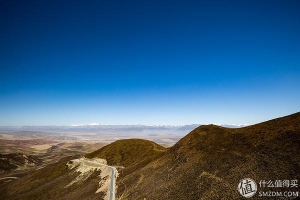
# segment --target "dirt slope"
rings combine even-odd
[[[169,199],[173,200],[192,199],[242,199],[236,188],[240,179],[249,177],[258,182],[260,180],[271,180],[300,179],[300,112],[292,115],[243,128],[237,129],[225,128],[213,125],[200,126],[183,138],[163,155],[136,172],[130,174],[119,178],[118,186],[119,184],[118,194],[121,199]],[[263,198],[255,196],[250,199],[263,199]]]

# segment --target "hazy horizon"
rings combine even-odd
[[[140,126],[147,127],[179,127],[197,125],[210,125],[210,124],[222,126],[224,125],[240,127],[243,126],[248,126],[253,124],[223,124],[215,123],[201,124],[203,123],[195,124],[180,124],[182,125],[170,124],[97,124],[91,123],[93,124],[80,124],[62,125],[0,125],[0,127],[90,127],[105,126],[109,127],[110,126],[121,126],[119,127],[126,126],[131,126],[136,127]]]

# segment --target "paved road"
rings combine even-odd
[[[107,167],[111,169],[111,178],[110,185],[109,196],[109,200],[115,200],[115,182],[116,184],[115,175],[116,168],[111,166],[106,165],[98,162],[94,161],[85,160],[80,158],[81,159],[76,159],[76,161],[78,160],[79,162],[88,163],[95,165]],[[75,161],[74,159],[73,161]]]
[[[20,179],[17,177],[3,177],[5,178],[0,178],[0,180],[9,179]]]

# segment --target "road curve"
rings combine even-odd
[[[0,178],[0,180],[9,179],[20,179],[17,177],[2,177],[4,178]]]
[[[112,166],[106,165],[95,161],[91,161],[80,158],[81,159],[75,159],[79,161],[79,162],[88,163],[95,165],[107,167],[111,169],[111,178],[110,185],[109,196],[109,200],[115,200],[115,182],[116,184],[115,175],[116,168]]]

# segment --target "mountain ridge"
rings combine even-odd
[[[300,141],[300,112],[291,115],[271,120],[247,127],[237,129],[225,128],[214,125],[204,125],[197,128],[192,131],[167,150],[168,151],[156,160],[151,162],[139,171],[119,178],[125,184],[119,184],[119,188],[118,192],[126,199],[156,199],[160,198],[169,199],[239,199],[242,197],[236,189],[239,181],[244,178],[250,177],[257,181],[261,180],[284,179],[299,179],[300,170],[300,159],[296,156],[300,154],[300,149],[299,145]],[[147,177],[137,185],[134,180],[142,177]],[[251,199],[261,199],[256,196]]]
[[[87,155],[92,158],[103,157],[108,160],[110,164],[121,165],[125,168],[118,168],[119,176],[117,180],[117,198],[121,200],[128,199],[144,200],[155,199],[185,200],[201,199],[205,200],[212,199],[222,199],[229,200],[242,198],[237,189],[239,181],[244,178],[251,178],[259,184],[260,180],[300,179],[300,156],[300,112],[291,115],[275,119],[238,129],[221,127],[216,125],[202,125],[193,130],[171,147],[165,148],[153,142],[140,139],[119,140]],[[93,193],[98,186],[99,178],[96,172],[85,181],[66,189],[62,188],[73,180],[76,174],[66,169],[66,165],[69,159],[60,161],[5,185],[0,190],[0,199],[30,199],[37,196],[41,199],[69,199],[98,199],[101,198]],[[20,191],[16,189],[26,183],[26,188]],[[53,189],[53,184],[61,186],[57,191]],[[250,199],[263,199],[256,194]],[[29,185],[34,178],[35,184]],[[282,192],[284,187],[277,190]],[[265,187],[260,189],[264,191]]]

